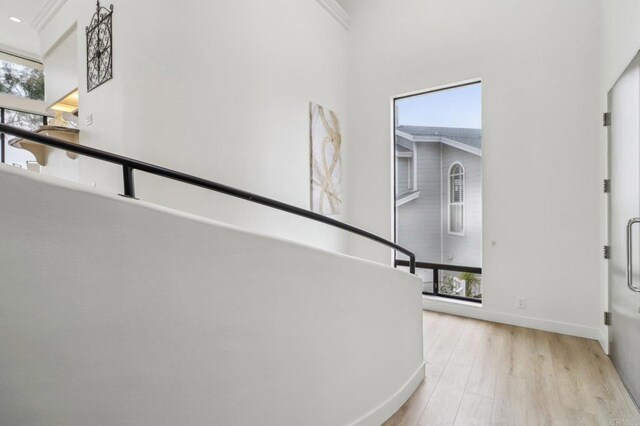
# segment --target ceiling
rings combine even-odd
[[[13,51],[15,53],[27,54],[37,58],[40,56],[39,41],[37,31],[33,28],[32,23],[34,19],[40,12],[49,0],[0,0],[0,48]],[[16,23],[9,20],[10,15],[22,19],[22,23]]]

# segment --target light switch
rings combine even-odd
[[[85,119],[85,125],[88,126],[92,125],[93,121],[93,114],[88,114]]]

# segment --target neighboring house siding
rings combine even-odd
[[[482,266],[482,182],[481,157],[443,144],[442,152],[442,263],[470,266]],[[464,236],[452,235],[448,233],[448,202],[449,168],[456,160],[464,166],[465,176],[464,218],[465,222]]]
[[[418,198],[397,208],[397,235],[399,244],[415,252],[418,261],[434,262],[441,263],[441,257],[441,166],[440,162],[441,154],[441,143],[416,143],[417,171],[417,189],[420,193]],[[398,253],[399,258],[405,258]]]
[[[406,157],[396,157],[396,195],[402,194],[408,191],[409,180],[408,178],[409,172],[408,168],[411,163],[411,159]],[[413,142],[399,136],[396,139],[396,148],[399,144],[405,150],[409,150],[413,149]]]
[[[396,162],[397,172],[397,178],[396,182],[397,186],[397,195],[403,194],[408,191],[408,166],[410,162],[408,158],[401,157],[397,159],[397,164]]]

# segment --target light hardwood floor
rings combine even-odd
[[[609,359],[596,341],[535,330],[424,311],[423,315],[426,378],[407,402],[384,425],[620,425],[640,425],[640,416]]]

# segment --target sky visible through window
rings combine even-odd
[[[468,128],[481,129],[481,83],[408,97],[396,101],[399,125],[409,125],[439,127]]]

